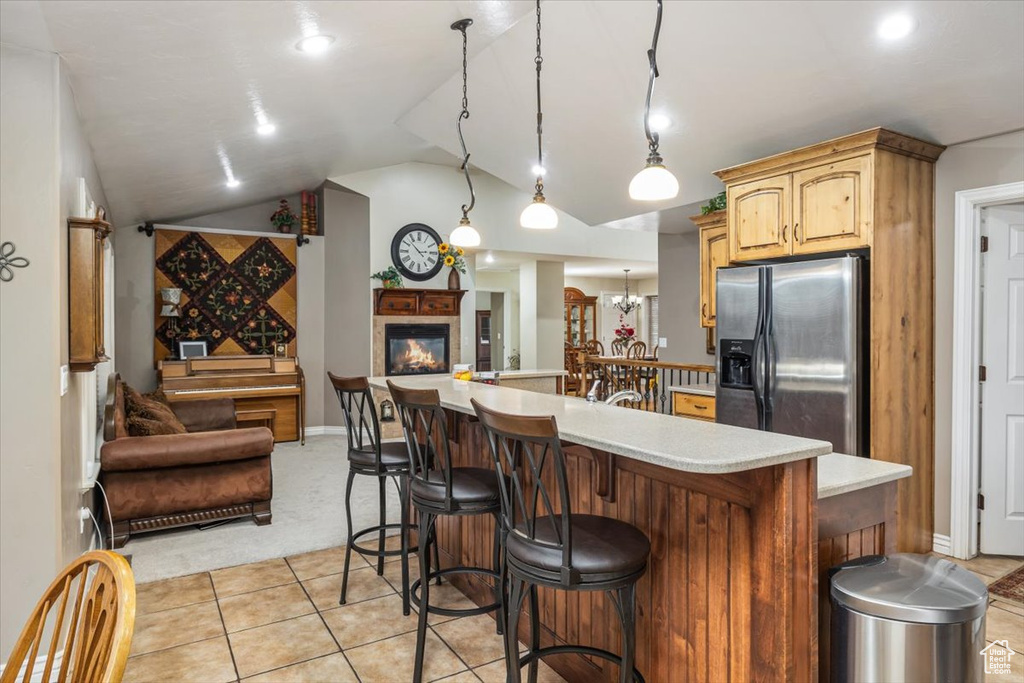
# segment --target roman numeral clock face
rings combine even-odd
[[[425,281],[437,275],[443,266],[438,250],[441,240],[438,234],[429,226],[414,223],[405,226],[398,231],[392,241],[391,252],[393,263],[404,277],[416,281]]]

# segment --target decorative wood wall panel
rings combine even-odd
[[[155,318],[154,361],[174,356],[177,339],[206,340],[210,355],[272,354],[276,342],[287,342],[290,356],[296,354],[297,306],[297,256],[295,239],[157,229],[155,236],[154,303]],[[172,319],[160,317],[161,303],[160,290],[165,287],[177,287],[183,289],[176,335]]]
[[[598,495],[595,461],[584,447],[567,449],[567,471],[574,512],[604,515],[627,521],[642,529],[652,541],[652,561],[637,590],[637,665],[648,681],[680,681],[815,680],[817,671],[817,555],[815,507],[816,464],[813,460],[737,474],[709,476],[683,473],[624,458],[614,460],[615,487],[605,496]],[[542,645],[571,643],[621,651],[619,619],[605,593],[539,590]],[[443,565],[491,566],[492,518],[440,518],[437,527]],[[619,676],[615,664],[573,655],[548,658],[548,662],[571,681],[614,681]],[[454,463],[465,466],[493,467],[479,424],[460,417]],[[453,583],[481,604],[490,601],[489,589],[477,579],[453,577]],[[520,638],[525,638],[527,626],[524,619]]]

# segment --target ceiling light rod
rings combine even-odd
[[[645,168],[634,177],[630,184],[629,191],[631,198],[643,200],[656,200],[674,198],[678,193],[678,183],[675,178],[663,165],[663,159],[659,152],[660,135],[652,129],[650,122],[650,111],[656,77],[660,76],[656,56],[662,21],[663,5],[662,0],[657,0],[657,17],[651,47],[647,52],[649,63],[649,79],[644,112],[644,128],[650,151]]]
[[[542,54],[541,31],[541,11],[540,0],[536,0],[536,54],[535,58],[537,107],[536,120],[537,148],[537,156],[535,192],[532,203],[525,208],[520,217],[520,225],[525,228],[536,229],[553,229],[557,227],[558,219],[557,214],[554,209],[547,205],[543,192],[543,175],[545,171],[542,147],[543,116],[541,104],[541,75],[543,59]]]
[[[475,194],[468,167],[470,156],[467,150],[461,127],[462,121],[469,118],[467,86],[468,82],[467,73],[468,62],[467,51],[467,28],[473,24],[473,19],[465,18],[452,23],[450,29],[461,32],[463,45],[462,54],[462,74],[463,78],[462,101],[462,109],[457,120],[457,131],[462,151],[462,160],[461,169],[464,173],[471,196],[470,204],[461,206],[463,215],[458,226],[450,235],[449,241],[456,246],[472,247],[480,245],[480,235],[469,221],[469,214],[475,206]]]

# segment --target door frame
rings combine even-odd
[[[1024,181],[955,192],[953,301],[952,420],[949,554],[962,560],[977,555],[979,546],[977,496],[980,484],[979,477],[980,384],[978,374],[980,362],[980,337],[979,314],[981,307],[981,292],[979,276],[981,263],[980,240],[981,209],[995,205],[1024,201]],[[946,553],[946,548],[935,548]]]

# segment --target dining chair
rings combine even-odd
[[[604,356],[604,346],[602,342],[596,339],[592,339],[587,341],[584,347],[587,355],[596,356]]]
[[[129,654],[135,621],[136,593],[133,572],[125,558],[118,553],[103,550],[85,553],[70,563],[49,586],[37,604],[19,637],[0,677],[1,683],[13,683],[19,677],[25,683],[35,680],[62,683],[121,683]],[[39,663],[43,668],[37,673],[35,669]]]
[[[628,349],[627,355],[629,359],[641,360],[645,359],[647,347],[646,343],[642,341],[635,341]]]

